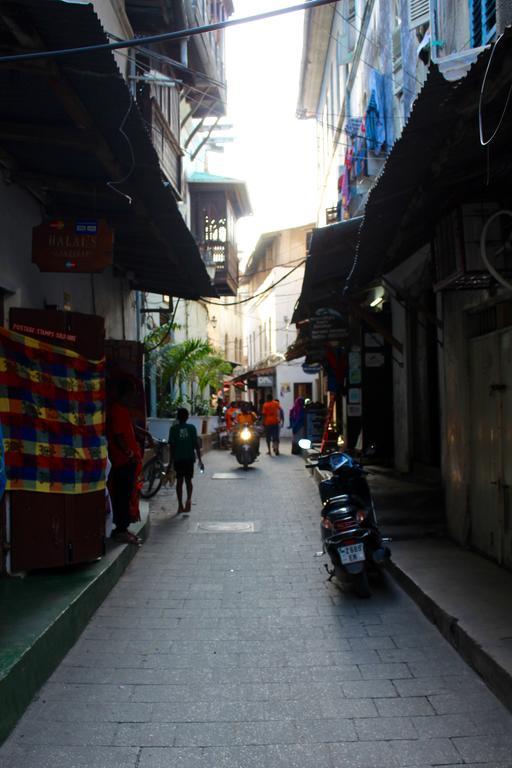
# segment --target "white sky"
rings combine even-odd
[[[299,84],[303,19],[303,11],[258,22],[238,26],[226,31],[226,48],[228,95],[228,114],[226,120],[234,125],[235,142],[226,145],[224,154],[209,153],[209,168],[211,172],[232,176],[246,181],[254,213],[252,217],[241,220],[238,227],[238,242],[243,261],[249,256],[259,236],[264,232],[314,222],[316,217],[315,195],[316,185],[316,145],[314,120],[299,120],[295,117]],[[235,0],[235,17],[244,17],[294,4],[291,0]]]

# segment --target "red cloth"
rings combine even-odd
[[[281,419],[280,410],[281,410],[279,404],[274,400],[265,402],[262,408],[263,424],[266,426],[276,425],[280,423]]]
[[[130,459],[126,453],[117,444],[114,438],[117,435],[122,436],[126,443],[128,450],[133,452],[134,456],[140,460],[140,450],[136,439],[133,425],[129,409],[120,403],[114,403],[111,407],[107,422],[107,429],[109,456],[113,467],[118,467],[128,463]]]

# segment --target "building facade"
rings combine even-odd
[[[339,247],[347,259],[338,276],[343,285],[333,302],[346,316],[348,337],[356,325],[362,365],[362,412],[376,398],[364,385],[368,351],[364,347],[368,331],[380,336],[379,342],[391,355],[389,395],[380,405],[393,414],[393,442],[390,459],[405,474],[422,468],[437,473],[444,487],[448,530],[457,542],[474,547],[505,566],[512,567],[509,509],[510,463],[510,333],[509,299],[511,266],[506,243],[510,227],[505,210],[511,208],[506,180],[511,158],[506,138],[510,115],[503,111],[508,85],[510,3],[445,1],[337,3],[329,20],[325,9],[322,36],[307,14],[300,109],[318,120],[319,131],[325,131],[326,116],[334,109],[337,124],[320,144],[322,173],[319,188],[319,225],[326,208],[339,229]],[[353,22],[355,37],[348,41],[352,59],[345,64],[338,95],[328,100],[327,94],[338,89],[331,64],[336,49],[346,44],[346,36],[333,32],[342,15]],[[363,213],[355,245],[343,250],[352,216]],[[336,193],[333,188],[338,161],[340,166]]]

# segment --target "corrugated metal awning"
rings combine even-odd
[[[362,217],[357,217],[352,219],[316,229],[313,233],[311,241],[309,255],[306,261],[304,277],[301,292],[291,321],[296,323],[311,316],[318,307],[335,306],[340,302],[343,288],[354,263],[358,233],[362,222]]]
[[[0,131],[1,163],[7,168],[12,181],[37,192],[49,216],[106,218],[115,230],[114,264],[129,277],[134,288],[191,299],[216,295],[196,244],[178,208],[174,195],[163,179],[157,155],[142,116],[111,54],[105,50],[67,58],[56,61],[0,64]],[[4,52],[18,53],[27,50],[49,50],[109,42],[91,5],[50,0],[18,0],[12,3],[3,3],[0,9],[0,44]]]

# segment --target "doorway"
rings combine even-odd
[[[470,345],[471,387],[471,429],[472,439],[470,488],[471,510],[471,539],[473,546],[507,567],[512,568],[512,538],[510,489],[512,485],[512,328],[472,339]]]
[[[298,382],[293,384],[294,399],[294,403],[298,397],[303,397],[301,398],[312,400],[312,382]]]

